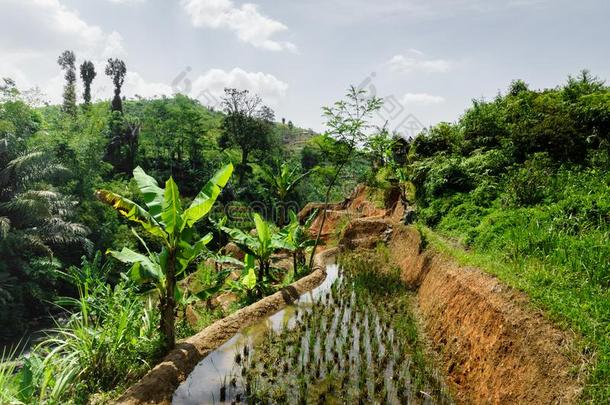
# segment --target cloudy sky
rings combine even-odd
[[[125,96],[151,96],[181,92],[199,98],[204,104],[215,105],[224,87],[247,88],[261,95],[276,112],[278,118],[285,117],[304,127],[323,129],[320,107],[339,99],[350,84],[365,87],[387,100],[380,117],[390,121],[390,126],[404,132],[439,122],[456,120],[473,98],[492,98],[514,79],[521,78],[535,88],[553,87],[585,67],[603,79],[610,79],[610,3],[606,0],[342,0],[253,0],[246,2],[239,0],[0,0],[0,77],[13,77],[21,88],[38,86],[53,103],[61,96],[62,76],[55,59],[64,48],[74,50],[79,63],[86,58],[95,61],[98,73],[93,92],[95,98],[108,99],[112,94],[112,86],[103,73],[104,60],[112,56],[126,60],[129,72],[124,89]]]

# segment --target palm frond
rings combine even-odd
[[[13,286],[14,278],[10,274],[6,273],[0,273],[0,304],[5,305],[11,301],[12,297],[10,291]]]
[[[40,181],[48,180],[59,175],[68,175],[70,172],[66,167],[60,164],[50,162],[48,157],[42,152],[31,152],[20,156],[10,161],[0,172],[0,188],[12,188],[14,192],[24,189],[28,186]]]
[[[43,218],[52,215],[52,204],[58,197],[57,193],[45,190],[32,190],[16,194],[8,201],[0,204],[0,210],[4,211],[6,215],[17,215],[22,220],[16,222],[33,222],[31,221],[23,221],[23,219],[32,218],[34,223],[37,218]]]
[[[41,240],[50,245],[57,246],[65,246],[77,244],[81,245],[90,254],[94,246],[87,236],[90,232],[88,228],[80,224],[67,221],[62,218],[55,216],[45,220],[39,230]]]
[[[21,236],[20,240],[23,245],[24,249],[30,250],[37,253],[51,257],[53,256],[53,252],[51,248],[42,240],[40,236],[32,232],[30,233],[24,232],[19,236]]]

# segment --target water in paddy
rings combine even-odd
[[[414,331],[413,324],[400,322],[409,300],[403,291],[402,299],[384,291],[381,297],[365,293],[353,277],[342,273],[337,265],[329,265],[324,283],[312,291],[300,297],[296,302],[259,323],[244,329],[201,361],[174,394],[172,403],[181,405],[233,403],[308,404],[345,404],[372,403],[395,404],[418,403],[452,403],[439,379],[427,370],[423,370],[410,349]]]

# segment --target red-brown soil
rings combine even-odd
[[[423,248],[418,230],[402,225],[397,220],[402,214],[396,205],[382,216],[360,217],[348,224],[342,235],[341,246],[351,249],[373,247],[381,241],[388,240],[391,261],[400,268],[403,280],[416,291],[416,301],[426,336],[441,362],[449,383],[459,403],[519,404],[523,403],[550,404],[577,403],[583,384],[580,372],[585,361],[575,350],[576,337],[554,326],[542,313],[531,306],[526,295],[504,285],[494,277],[478,269],[460,266],[452,259],[430,249]],[[361,206],[365,193],[362,189],[354,200]],[[348,205],[345,210],[352,213],[354,208]]]
[[[453,260],[431,250],[421,251],[419,233],[413,228],[398,226],[390,244],[390,250],[395,262],[401,267],[403,279],[417,290],[417,301],[427,336],[442,359],[447,376],[459,402],[469,403],[517,404],[524,403],[547,404],[576,403],[583,384],[578,372],[584,362],[575,349],[575,336],[559,329],[529,305],[527,295],[505,286],[495,278],[477,269],[459,266]]]

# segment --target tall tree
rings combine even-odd
[[[111,108],[112,111],[117,111],[122,113],[123,109],[121,97],[121,90],[126,74],[126,66],[123,60],[110,58],[106,67],[105,70],[106,75],[112,78],[115,87],[114,92],[114,97],[112,101]]]
[[[76,77],[75,56],[72,51],[66,50],[59,57],[57,61],[60,66],[65,73],[64,76],[66,83],[64,87],[63,100],[63,111],[73,116],[77,115],[76,114]]]
[[[45,301],[49,300],[56,285],[54,270],[59,263],[56,256],[63,258],[62,252],[67,249],[88,252],[93,245],[87,238],[89,231],[84,225],[70,221],[70,213],[74,211],[76,203],[49,184],[55,178],[68,174],[66,168],[54,162],[46,155],[40,152],[24,152],[18,145],[10,142],[5,142],[0,155],[0,258],[0,280],[4,280],[13,286],[9,290],[11,303],[6,305],[0,313],[0,337],[6,332],[19,331],[19,325],[15,325],[15,315],[23,311],[32,316],[40,313]]]
[[[83,97],[85,106],[89,106],[91,102],[91,84],[97,74],[95,70],[94,64],[90,61],[84,61],[80,67],[80,75],[83,82],[84,88]]]
[[[335,140],[338,147],[333,158],[334,173],[327,188],[326,192],[322,219],[310,257],[310,271],[313,267],[316,249],[320,241],[322,232],[327,216],[327,208],[331,193],[343,168],[350,160],[358,145],[364,143],[367,139],[371,126],[370,122],[374,112],[381,108],[383,101],[375,96],[369,96],[366,90],[350,86],[344,100],[336,101],[332,107],[323,107],[323,113],[327,120],[325,135]]]
[[[244,183],[245,174],[248,170],[248,160],[251,153],[256,150],[267,150],[271,145],[271,134],[274,117],[274,111],[263,104],[259,96],[250,94],[248,90],[231,89],[225,89],[225,95],[222,101],[223,108],[226,114],[222,123],[223,133],[219,140],[219,146],[223,149],[234,146],[241,148],[242,156],[241,163],[238,168],[240,186]]]

